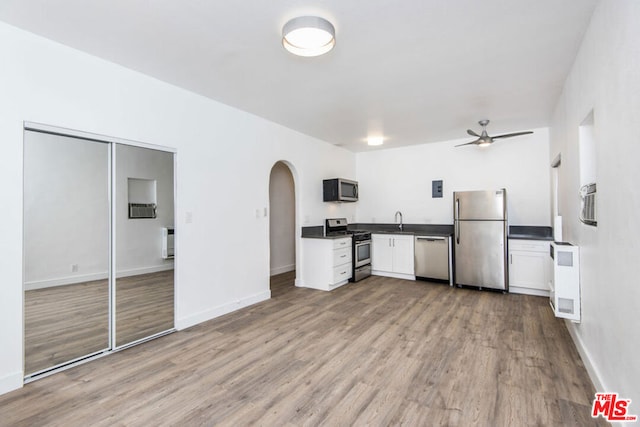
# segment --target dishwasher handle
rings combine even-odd
[[[416,240],[429,241],[429,242],[442,241],[446,240],[446,238],[444,237],[416,237]]]

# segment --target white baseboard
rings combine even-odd
[[[116,278],[128,277],[133,276],[153,273],[170,270],[174,269],[174,263],[169,263],[165,264],[147,267],[138,268],[126,270],[121,270],[116,272]]]
[[[550,295],[548,290],[544,290],[529,288],[513,286],[509,286],[509,293],[520,294],[539,296],[549,298]]]
[[[26,282],[24,286],[24,290],[32,290],[81,283],[99,280],[104,280],[108,278],[108,272],[100,272],[91,274],[77,275],[59,278],[36,281]],[[119,271],[116,274],[116,278],[127,277],[164,271],[173,269],[174,267],[173,263],[169,263],[160,265]]]
[[[396,273],[388,272],[384,271],[372,270],[371,274],[373,275],[389,277],[408,280],[412,280],[415,281],[417,276],[413,275],[400,273]]]
[[[86,274],[43,280],[37,281],[25,282],[24,290],[31,290],[47,288],[65,285],[67,285],[100,280],[104,280],[108,278],[108,273],[104,272],[99,273]]]
[[[565,324],[567,328],[586,369],[588,374],[596,389],[599,392],[612,391],[607,389],[598,370],[594,364],[582,340],[578,334],[575,328],[576,327],[574,323],[566,319]]]
[[[4,394],[17,389],[23,387],[23,378],[24,376],[22,371],[18,371],[4,376],[4,377],[0,378],[0,395]]]
[[[241,299],[227,303],[221,305],[204,311],[181,318],[176,319],[176,329],[181,330],[215,318],[266,300],[271,299],[271,291],[267,290]]]
[[[271,276],[288,272],[296,270],[295,269],[295,264],[291,264],[289,265],[283,266],[272,268],[271,267],[270,274]]]

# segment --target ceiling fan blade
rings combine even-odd
[[[469,130],[468,128],[467,133],[472,136],[480,137],[481,136],[474,131],[470,129]]]
[[[458,147],[463,146],[477,144],[478,142],[478,140],[475,140],[477,141],[473,141],[468,143],[460,144],[453,147]]]
[[[523,131],[525,132],[520,132],[505,134],[493,136],[491,137],[492,139],[505,138],[513,137],[522,135],[531,134],[534,132],[532,131]]]

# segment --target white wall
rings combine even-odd
[[[277,162],[271,172],[269,188],[270,216],[270,274],[273,275],[295,270],[295,186],[293,177],[287,165],[281,162]]]
[[[337,176],[355,178],[355,156],[345,150],[175,87],[4,24],[0,24],[0,94],[0,139],[3,149],[0,166],[0,182],[4,184],[0,196],[0,221],[3,225],[3,243],[0,247],[0,271],[2,275],[0,290],[0,393],[20,386],[22,382],[22,288],[23,282],[22,241],[22,208],[23,120],[177,148],[176,288],[176,326],[183,328],[269,297],[269,234],[268,217],[256,218],[256,211],[268,207],[269,175],[274,162],[282,159],[292,164],[297,194],[297,240],[301,225],[320,225],[325,217],[336,215],[354,217],[353,205],[322,203],[322,179]]]
[[[633,0],[604,0],[597,7],[555,111],[551,133],[550,159],[561,153],[559,204],[564,226],[564,239],[580,246],[581,268],[582,321],[580,325],[567,324],[600,391],[618,392],[622,397],[632,399],[631,413],[640,414],[640,327],[640,287],[638,271],[640,224],[636,215],[640,210],[640,194],[635,189],[640,181],[640,24],[640,2]],[[579,126],[592,110],[594,114],[593,126],[596,154],[598,227],[594,228],[578,222],[580,203],[578,192],[580,184]]]
[[[24,208],[25,237],[24,244],[25,267],[24,272],[24,285],[27,290],[108,278],[109,246],[109,144],[31,131],[25,133]],[[118,277],[154,272],[173,268],[173,260],[163,260],[161,256],[162,242],[161,227],[174,227],[173,179],[173,154],[154,150],[118,145],[116,157],[116,208],[117,252],[116,265]],[[157,219],[129,219],[127,210],[128,194],[127,182],[129,177],[153,179],[156,185],[152,200],[158,204]]]
[[[159,271],[173,268],[173,260],[162,260],[162,227],[174,227],[174,164],[173,153],[117,144],[116,149],[116,181],[115,185],[116,199],[116,271],[117,277],[122,277]],[[135,178],[155,181],[155,195],[154,199],[157,205],[156,218],[134,219],[128,218],[128,205],[129,199],[128,178]]]
[[[36,132],[25,132],[25,143],[24,194],[24,212],[25,234],[24,249],[25,263],[24,280],[26,289],[32,289],[106,278],[109,260],[109,204],[108,181],[109,177],[108,144],[87,141]],[[71,271],[75,263],[78,271]]]
[[[357,211],[358,222],[369,222],[386,223],[394,221],[394,214],[398,209],[402,212],[405,223],[453,224],[453,191],[507,188],[509,224],[514,225],[534,225],[549,226],[549,144],[548,128],[534,129],[533,134],[510,139],[499,140],[489,147],[479,147],[473,146],[453,147],[471,140],[469,138],[357,154],[357,174],[360,196]],[[432,198],[432,180],[443,180],[443,198]]]

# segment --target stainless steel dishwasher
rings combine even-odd
[[[450,277],[450,268],[451,262],[449,237],[439,236],[415,236],[415,274],[417,278],[429,279],[446,282],[451,284]]]

